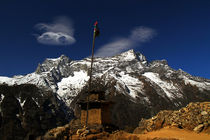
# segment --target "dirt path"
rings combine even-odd
[[[163,128],[163,129],[156,131],[150,132],[146,134],[141,134],[139,137],[143,139],[147,138],[151,138],[152,139],[156,137],[161,138],[175,138],[181,140],[210,140],[210,135],[204,133],[200,133],[198,134],[194,132],[187,130],[180,129],[176,128]]]
[[[113,134],[103,133],[93,134],[89,135],[86,137],[80,137],[76,135],[72,136],[73,137],[68,140],[79,140],[77,139],[84,140],[91,140],[95,139],[106,140],[210,140],[210,135],[205,133],[199,133],[199,134],[192,131],[182,129],[174,128],[164,128],[162,129],[157,131],[149,132],[145,134],[134,134],[128,133],[124,131],[120,131]]]

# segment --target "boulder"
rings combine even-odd
[[[198,133],[202,131],[204,127],[204,126],[205,125],[201,124],[197,126],[193,129],[193,130]]]

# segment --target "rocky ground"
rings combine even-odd
[[[59,136],[59,129],[62,131],[65,129],[61,128],[57,128],[56,130],[58,131],[53,130],[57,133],[53,133],[58,135],[53,135],[52,133],[53,131],[51,131],[51,136],[48,135],[48,136],[38,138],[38,140],[44,139],[45,140],[69,140],[97,140],[95,139],[104,140],[209,140],[210,136],[209,134],[203,133],[197,133],[189,130],[176,128],[174,127],[166,127],[159,130],[145,133],[146,134],[134,134],[123,131],[116,131],[112,133],[104,132],[97,133],[93,134],[90,134],[84,137],[78,136],[80,135],[74,135],[61,137],[57,137]]]
[[[56,128],[48,131],[43,137],[39,137],[38,139],[51,140],[73,140],[82,139],[87,140],[85,139],[92,140],[98,139],[105,140],[128,140],[126,139],[133,140],[210,140],[210,102],[197,102],[195,103],[190,103],[185,107],[177,111],[161,111],[155,116],[150,119],[146,120],[144,119],[139,123],[139,127],[136,128],[133,133],[129,133],[122,130],[117,130],[110,132],[105,131],[102,127],[93,128],[88,130],[87,129],[83,129],[80,123],[80,120],[74,120],[65,126]]]
[[[163,128],[168,126],[171,127],[176,127],[181,129],[185,129],[197,132],[205,132],[210,134],[210,102],[198,102],[194,103],[191,103],[177,111],[175,111],[165,110],[160,112],[155,116],[150,119],[147,120],[143,119],[140,121],[139,125],[134,131],[134,133],[142,133],[149,132]]]

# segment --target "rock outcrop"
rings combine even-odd
[[[177,111],[165,110],[160,112],[155,116],[149,119],[143,119],[139,122],[139,126],[133,132],[138,134],[141,133],[149,132],[160,129],[164,127],[176,127],[182,129],[186,129],[194,131],[198,133],[201,132],[209,133],[210,135],[210,102],[194,102],[196,103],[191,103]]]

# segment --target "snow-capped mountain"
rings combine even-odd
[[[160,92],[158,92],[159,95],[170,100],[173,100],[179,98],[183,98],[182,89],[175,83],[172,81],[178,79],[184,81],[184,84],[189,84],[197,86],[201,90],[210,90],[210,80],[192,76],[188,74],[181,70],[177,71],[169,67],[166,60],[155,61],[148,63],[144,55],[134,52],[134,50],[130,50],[123,53],[112,57],[100,58],[95,58],[94,61],[93,77],[102,79],[106,81],[114,80],[116,81],[115,88],[117,91],[129,96],[134,100],[138,97],[142,97],[138,94],[143,94],[145,102],[150,102],[150,101],[145,94],[143,88],[144,84],[139,77],[143,77],[148,82],[158,88]],[[43,87],[48,88],[58,93],[59,96],[70,104],[72,99],[80,92],[82,88],[86,85],[89,78],[88,73],[90,66],[90,59],[86,58],[82,60],[77,61],[73,61],[63,55],[61,57],[54,59],[47,59],[41,64],[39,64],[35,72],[28,74],[24,76],[15,76],[12,78],[4,77],[0,77],[0,84],[5,83],[9,85],[19,84],[23,84],[28,83]]]
[[[100,57],[94,59],[93,73],[93,85],[97,83],[94,82],[99,80],[103,82],[104,86],[106,85],[106,95],[111,97],[109,98],[118,102],[118,96],[123,96],[124,100],[126,97],[126,102],[129,102],[129,105],[133,104],[136,109],[140,109],[139,114],[134,108],[132,113],[136,113],[136,122],[138,122],[141,117],[149,117],[162,109],[176,109],[181,107],[192,101],[201,101],[210,100],[210,80],[198,77],[195,77],[181,70],[174,70],[168,65],[166,60],[159,60],[151,62],[148,62],[143,54],[137,53],[133,50],[130,50],[121,54],[111,57],[100,58]],[[37,86],[51,90],[57,94],[58,98],[64,101],[68,107],[87,84],[89,79],[90,58],[86,58],[78,61],[71,60],[66,56],[63,55],[55,59],[47,59],[41,64],[39,64],[35,72],[22,76],[15,76],[11,78],[5,77],[0,77],[0,84],[18,85],[27,83],[37,85]],[[114,110],[119,109],[122,103],[115,105]],[[142,109],[143,109],[145,114],[149,112],[150,115],[142,115]],[[120,113],[114,118],[121,117]],[[130,108],[131,108],[127,107],[128,112]]]

